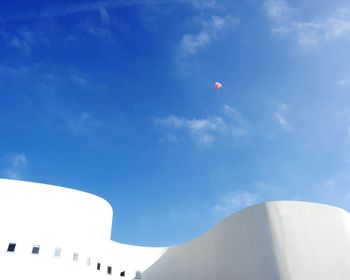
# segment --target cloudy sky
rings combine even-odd
[[[113,240],[144,245],[171,245],[188,240],[203,232],[226,216],[247,206],[269,200],[305,200],[332,204],[350,210],[350,3],[345,0],[326,1],[276,0],[108,0],[95,1],[21,0],[3,3],[0,13],[0,177],[54,184],[79,189],[102,196],[111,203],[115,211]],[[224,84],[221,90],[214,90],[216,80]]]

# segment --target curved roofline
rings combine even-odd
[[[233,216],[234,216],[242,212],[247,211],[252,208],[270,204],[281,203],[290,203],[299,204],[318,205],[323,207],[332,208],[333,208],[349,213],[348,211],[340,207],[328,204],[319,202],[315,202],[303,200],[268,200],[270,201],[261,202],[241,209],[228,215],[218,222],[211,227],[212,228],[228,219]]]
[[[105,199],[97,195],[87,192],[77,189],[69,187],[66,187],[55,185],[37,182],[12,179],[0,178],[0,183],[3,182],[8,182],[13,183],[18,182],[18,184],[23,184],[30,185],[34,187],[35,185],[37,186],[51,188],[56,188],[64,191],[71,192],[81,193],[81,194],[92,198],[104,203],[104,204],[108,205],[108,206],[112,212],[113,216],[114,214],[114,213],[112,205]]]
[[[207,233],[234,216],[238,215],[253,208],[259,207],[266,206],[277,203],[282,204],[293,204],[316,205],[329,208],[333,208],[349,214],[350,213],[346,210],[337,206],[331,205],[325,203],[305,201],[306,200],[270,200],[272,201],[267,201],[256,204],[240,209],[235,212],[231,213],[212,225],[201,233],[186,241],[174,244],[155,246],[132,244],[123,243],[116,240],[111,239],[110,241],[117,243],[117,244],[137,247],[152,248],[168,248],[179,245],[183,245],[192,241]],[[8,182],[11,184],[17,183],[19,185],[26,185],[34,187],[37,186],[48,188],[54,188],[62,190],[66,192],[74,192],[89,197],[102,203],[107,206],[111,211],[114,217],[113,209],[112,205],[105,199],[97,195],[77,189],[68,187],[64,187],[56,185],[49,184],[30,181],[25,181],[21,180],[0,178],[0,184]]]
[[[333,208],[349,214],[350,213],[346,210],[342,208],[324,203],[317,202],[313,202],[301,200],[270,200],[272,201],[267,201],[258,203],[238,210],[235,212],[233,212],[224,217],[220,220],[212,225],[201,233],[188,240],[174,244],[173,244],[166,246],[159,246],[162,247],[168,247],[168,248],[176,246],[188,244],[189,243],[204,235],[214,229],[221,224],[226,222],[229,218],[230,219],[235,216],[246,211],[248,211],[253,208],[259,207],[266,206],[270,204],[280,203],[285,204],[283,203],[301,204],[316,205],[329,208]]]

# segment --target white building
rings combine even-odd
[[[148,247],[134,246],[118,243],[111,240],[112,208],[106,201],[96,196],[79,191],[55,186],[11,180],[0,179],[0,279],[11,280],[36,279],[40,280],[63,279],[111,279],[182,280],[219,279],[252,280],[350,280],[350,214],[344,210],[321,204],[290,201],[265,203],[250,207],[230,216],[199,237],[187,243],[171,247]]]

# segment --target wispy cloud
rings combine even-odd
[[[61,90],[69,91],[74,90],[75,92],[78,90],[84,90],[84,92],[96,92],[107,89],[107,85],[94,77],[91,73],[86,72],[79,69],[65,69],[65,71],[58,71],[55,69],[42,63],[25,63],[27,64],[12,66],[0,64],[0,75],[2,79],[7,79],[17,84],[25,84],[28,89],[29,86],[38,92],[57,92],[58,95]]]
[[[109,12],[108,12],[106,7],[102,6],[99,9],[99,14],[102,22],[107,25],[110,23],[110,17]]]
[[[325,187],[329,189],[334,189],[337,185],[336,181],[332,180],[327,180],[324,184]]]
[[[74,113],[76,112],[62,112],[59,114],[51,115],[50,122],[54,122],[56,127],[60,127],[63,131],[64,130],[73,135],[85,135],[94,132],[95,130],[101,123],[94,118],[90,113],[86,112]]]
[[[18,21],[29,22],[41,19],[49,19],[51,25],[54,25],[52,19],[65,16],[71,16],[79,14],[93,15],[94,21],[88,19],[77,27],[82,27],[85,32],[97,38],[105,43],[116,42],[113,39],[114,29],[129,29],[128,25],[118,20],[113,13],[113,9],[134,6],[144,6],[161,8],[173,5],[182,6],[186,8],[191,8],[198,10],[212,9],[216,4],[216,0],[122,0],[118,1],[112,0],[104,0],[100,1],[94,1],[82,3],[50,5],[40,9],[26,11],[21,13],[19,9],[15,14],[9,15],[0,15],[0,22],[5,22]],[[0,36],[4,37],[8,46],[18,49],[24,55],[31,55],[33,46],[38,45],[44,41],[49,42],[52,37],[52,33],[38,34],[39,30],[33,31],[26,27],[15,33],[0,32]],[[185,41],[188,41],[188,44],[195,44],[196,39],[188,37]],[[220,20],[225,20],[227,19],[213,18],[214,24],[220,24]],[[77,40],[77,37],[72,34],[67,37],[69,43],[71,39]],[[96,14],[100,20],[96,20]],[[79,17],[80,21],[83,17]]]
[[[22,179],[27,168],[27,158],[25,154],[23,153],[13,153],[7,155],[4,160],[5,164],[5,167],[2,171],[2,175],[7,178],[14,179]]]
[[[66,118],[67,125],[70,130],[75,133],[84,133],[88,132],[91,127],[97,124],[97,121],[93,119],[91,115],[87,112],[83,112],[78,115],[73,115]]]
[[[171,139],[171,142],[177,142],[177,139],[181,138],[185,138],[188,136],[197,143],[203,145],[209,145],[224,136],[237,137],[241,136],[247,133],[248,128],[247,123],[240,113],[235,109],[227,105],[224,105],[222,114],[219,116],[212,116],[205,118],[196,118],[188,119],[172,115],[161,118],[157,118],[153,121],[157,126],[171,131],[172,132],[166,131],[167,138]]]
[[[285,20],[290,16],[291,10],[291,9],[285,1],[281,0],[266,0],[264,4],[268,17],[273,20]]]
[[[346,7],[338,10],[328,16],[321,19],[310,20],[306,21],[297,19],[294,15],[292,7],[291,9],[285,0],[267,0],[264,5],[267,14],[272,23],[272,27],[271,30],[273,35],[283,37],[289,36],[295,40],[301,47],[311,47],[316,46],[323,42],[328,42],[337,39],[350,37],[350,8]]]
[[[124,1],[115,1],[109,0],[111,1],[95,1],[86,3],[63,5],[65,4],[57,5],[52,5],[40,10],[35,10],[23,14],[19,14],[3,19],[6,20],[28,20],[40,18],[51,18],[81,13],[90,12],[94,12],[99,13],[102,19],[107,17],[106,10],[108,8],[122,6],[135,5],[141,2],[136,0]]]
[[[82,88],[89,91],[93,90],[94,91],[98,91],[104,88],[105,88],[105,84],[103,82],[99,81],[95,78],[89,73],[76,69],[72,69],[72,70],[67,72],[63,77],[59,78],[56,76],[60,81],[61,84],[72,84],[72,86],[77,86],[78,88]]]
[[[110,42],[113,41],[112,31],[109,28],[96,26],[92,25],[89,25],[86,29],[87,32],[91,35],[95,37],[103,40],[106,41],[106,40]]]
[[[282,103],[280,104],[279,104],[275,112],[274,113],[274,118],[277,123],[280,127],[286,131],[290,131],[291,130],[291,126],[286,116],[289,110],[289,106],[286,104]]]
[[[203,9],[212,8],[216,6],[217,2],[216,0],[191,0],[192,5],[196,8],[199,9]]]
[[[107,9],[114,8],[131,6],[140,5],[162,6],[169,5],[190,5],[198,9],[210,8],[214,6],[216,1],[214,0],[121,0],[117,1],[113,0],[105,0],[103,1],[94,1],[82,3],[73,4],[69,4],[51,5],[43,9],[35,10],[21,14],[18,14],[6,17],[2,17],[2,20],[8,21],[21,20],[23,21],[41,18],[52,18],[83,13],[91,12],[95,12],[99,14],[102,21],[106,23],[110,21],[110,16]]]
[[[31,73],[31,67],[27,66],[22,66],[14,67],[6,65],[0,65],[0,72],[2,76],[6,76],[16,78],[16,79],[23,76],[27,75]]]
[[[193,139],[200,144],[208,145],[215,141],[215,133],[223,124],[222,118],[216,117],[211,117],[204,119],[186,119],[178,116],[170,115],[164,118],[159,118],[155,119],[155,124],[164,127],[177,130],[184,130],[187,132],[189,132]]]
[[[207,46],[214,40],[216,39],[220,32],[221,32],[228,27],[237,25],[239,23],[238,19],[231,16],[226,16],[222,17],[218,16],[213,16],[209,19],[201,22],[201,28],[198,32],[194,33],[187,33],[183,35],[179,44],[178,49],[178,55],[182,56],[187,55],[192,55],[196,54],[199,50],[203,49]]]
[[[64,130],[76,134],[89,132],[94,128],[100,124],[90,112],[71,108],[72,103],[66,104],[58,101],[62,92],[78,94],[82,92],[85,94],[93,93],[106,88],[106,85],[97,80],[89,73],[76,69],[65,69],[66,72],[58,71],[39,63],[16,67],[4,65],[0,65],[0,75],[7,81],[25,86],[32,92],[39,93],[32,96],[32,100],[36,102],[38,109],[42,115],[40,119],[43,124],[47,125],[50,129],[55,128]]]
[[[8,46],[17,49],[23,55],[29,55],[32,53],[32,49],[33,45],[37,44],[37,40],[34,34],[29,28],[23,27],[15,34],[11,34],[11,35],[3,31],[1,34]]]
[[[336,85],[340,87],[345,87],[350,86],[350,78],[344,78],[346,79],[341,79],[336,82]]]
[[[211,209],[213,214],[223,216],[227,215],[244,208],[264,201],[271,200],[291,199],[290,195],[286,191],[286,189],[273,183],[262,180],[257,180],[259,181],[252,182],[249,187],[231,190],[225,193]]]
[[[259,202],[261,198],[259,194],[258,193],[243,191],[238,191],[236,192],[229,192],[220,198],[220,200],[212,209],[213,213],[216,214],[229,214],[240,209],[253,205]]]

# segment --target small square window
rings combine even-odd
[[[136,271],[135,274],[135,279],[141,279],[141,271]]]
[[[73,261],[78,261],[78,253],[76,252],[74,252],[73,257]]]
[[[61,253],[61,249],[62,248],[56,247],[54,253],[54,257],[60,257]]]
[[[125,271],[121,271],[120,274],[121,277],[125,277]]]
[[[38,245],[33,245],[32,252],[32,254],[39,254],[40,246]]]
[[[99,263],[97,263],[97,270],[101,270],[101,264]]]
[[[113,267],[109,266],[107,268],[107,274],[111,275],[112,273],[112,268]]]
[[[14,252],[15,251],[16,243],[9,243],[7,250],[7,252]]]

